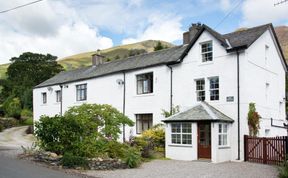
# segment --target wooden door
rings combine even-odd
[[[211,123],[198,123],[198,159],[201,158],[211,159]]]

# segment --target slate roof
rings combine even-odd
[[[167,123],[170,122],[193,122],[202,121],[221,122],[234,122],[234,120],[224,114],[206,102],[202,102],[197,105],[183,112],[181,112],[162,121]]]
[[[87,79],[106,75],[116,73],[123,71],[139,69],[158,65],[167,64],[177,61],[185,49],[187,45],[186,46],[182,46],[178,46],[146,54],[139,55],[127,58],[128,59],[119,60],[106,63],[95,66],[91,66],[78,69],[69,71],[64,71],[53,77],[36,86],[35,88],[65,83]]]
[[[211,34],[228,50],[226,51],[239,47],[243,47],[247,48],[255,41],[269,28],[273,28],[272,24],[268,24],[260,26],[247,29],[242,31],[230,33],[222,35],[204,24],[203,24],[198,32],[188,45],[183,45],[163,50],[131,57],[121,60],[114,61],[96,66],[91,66],[69,71],[62,72],[55,76],[34,87],[35,88],[67,83],[72,82],[98,77],[115,73],[126,71],[139,69],[149,67],[160,65],[165,65],[182,62],[185,57],[194,44],[201,35],[203,31],[207,30]],[[287,66],[286,61],[283,61],[285,67]],[[275,39],[277,38],[274,32]],[[278,45],[281,51],[279,43]]]

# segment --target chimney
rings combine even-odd
[[[189,44],[190,42],[201,28],[202,27],[201,23],[197,22],[199,23],[193,23],[191,27],[190,26],[189,31],[183,33],[183,44]]]
[[[92,57],[92,64],[93,66],[97,66],[101,64],[103,64],[104,61],[103,61],[105,57],[101,55],[97,54],[93,54]]]

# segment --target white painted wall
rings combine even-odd
[[[230,149],[219,149],[215,147],[218,139],[216,131],[213,128],[213,141],[212,162],[219,162],[229,160],[235,160],[237,157],[237,63],[237,57],[235,53],[228,55],[226,51],[215,38],[205,31],[199,38],[186,57],[183,62],[173,67],[173,105],[179,105],[182,111],[197,104],[195,88],[196,88],[195,79],[205,78],[206,82],[206,101],[213,106],[236,121],[229,128],[231,137],[230,142]],[[270,120],[265,118],[270,118],[277,119],[273,122],[282,126],[285,119],[285,104],[283,99],[285,96],[285,72],[270,32],[271,31],[267,31],[244,52],[240,53],[240,93],[241,99],[240,103],[241,145],[241,158],[243,161],[243,135],[248,133],[247,120],[248,104],[255,101],[257,110],[262,117],[259,136],[278,136],[288,134],[284,129],[271,127]],[[160,123],[164,118],[161,114],[161,109],[169,110],[170,104],[170,69],[165,65],[132,71],[126,73],[126,103],[125,114],[135,122],[135,114],[148,113],[153,113],[153,124]],[[68,88],[63,87],[63,113],[71,106],[79,105],[84,102],[76,102],[76,90],[75,85],[85,83],[87,83],[87,103],[101,103],[110,104],[122,112],[123,105],[123,86],[119,86],[116,82],[117,79],[123,79],[123,74],[121,73],[77,82],[68,83]],[[36,122],[42,114],[52,116],[59,113],[60,109],[60,104],[56,102],[55,90],[59,89],[59,86],[52,86],[53,92],[48,92],[47,87],[34,89],[33,93],[34,115]],[[152,94],[140,95],[136,95],[136,75],[147,72],[153,72],[154,80],[154,91]],[[167,156],[176,159],[194,160],[197,151],[191,151],[192,148],[174,147],[167,150]],[[220,84],[220,97],[219,101],[209,101],[209,86],[208,77],[218,76]],[[201,63],[201,53],[200,42],[213,41],[213,62]],[[126,140],[131,135],[135,135],[135,127],[129,128],[126,127]],[[47,104],[42,104],[41,92],[47,92]],[[234,96],[234,102],[227,102],[225,98],[229,96]],[[268,135],[264,135],[266,129],[270,129]],[[265,45],[269,46],[269,50],[265,52]],[[266,83],[269,83],[269,88],[266,92]],[[169,134],[166,133],[167,139],[169,145]],[[193,125],[193,130],[197,130],[195,125]],[[193,143],[198,137],[194,136]],[[197,148],[193,145],[192,149]],[[265,61],[265,54],[267,58]]]

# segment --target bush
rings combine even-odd
[[[9,117],[13,117],[17,119],[20,119],[21,117],[21,103],[19,98],[17,98],[9,97],[3,104],[3,109],[5,113],[5,115]]]
[[[17,120],[13,118],[9,118],[5,119],[0,119],[0,125],[2,125],[4,129],[5,129],[13,127],[20,125],[19,124],[18,120]]]
[[[32,126],[33,124],[33,118],[29,118],[27,119],[26,119],[22,121],[22,125]]]
[[[165,151],[165,131],[163,127],[163,125],[159,124],[143,132],[141,136],[137,137],[134,138],[131,144],[132,144],[133,147],[135,145],[140,148],[142,157],[147,158],[152,158],[154,152]]]
[[[25,120],[33,117],[33,114],[31,110],[27,109],[23,109],[21,112],[21,118]]]
[[[1,133],[4,129],[4,126],[0,123],[0,131]]]
[[[65,153],[62,158],[61,161],[61,163],[62,165],[67,167],[68,168],[75,168],[77,167],[88,168],[88,160],[85,158],[80,156],[74,155],[71,153]]]
[[[281,178],[288,178],[288,162],[286,161],[284,161],[279,168],[279,172],[278,177]]]
[[[138,167],[141,163],[141,155],[140,151],[136,148],[132,147],[130,147],[125,151],[124,160],[125,162],[129,168],[133,168]]]
[[[66,112],[64,116],[58,116],[50,117],[44,116],[40,118],[40,121],[35,124],[36,128],[35,133],[39,141],[39,144],[42,149],[60,154],[67,152],[71,153],[77,156],[85,157],[106,156],[115,154],[109,153],[109,141],[116,141],[121,132],[120,127],[122,124],[133,125],[133,122],[110,105],[84,104],[83,105],[71,108]]]

